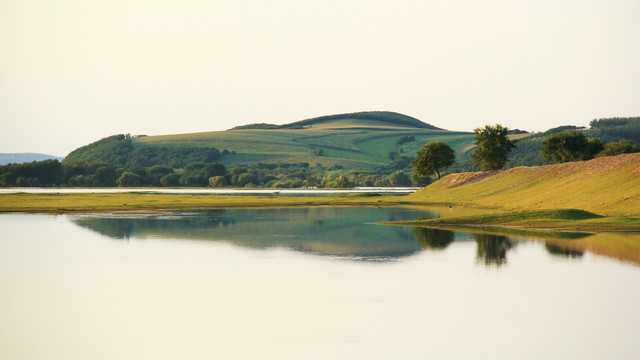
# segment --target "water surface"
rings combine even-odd
[[[300,209],[244,209],[158,213],[60,215],[0,214],[0,320],[0,359],[226,358],[431,358],[551,359],[568,358],[595,359],[635,359],[640,350],[636,335],[640,333],[640,239],[633,235],[602,235],[576,234],[542,238],[538,235],[454,232],[443,230],[378,225],[374,222],[445,216],[458,209],[357,208],[324,208]]]

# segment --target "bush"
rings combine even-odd
[[[225,177],[223,176],[213,176],[215,177],[210,177],[208,182],[210,186],[218,188],[227,186],[228,184]]]
[[[241,187],[245,187],[248,184],[258,184],[259,182],[256,176],[250,173],[245,172],[238,176],[236,184],[237,185]]]
[[[171,173],[164,176],[160,179],[160,184],[163,186],[178,186],[179,184],[180,175],[175,173]]]
[[[132,172],[126,171],[128,172],[125,172],[118,178],[116,182],[119,187],[131,187],[140,186],[144,185],[144,179],[139,175]]]

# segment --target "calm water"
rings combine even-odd
[[[557,234],[551,238],[517,232],[485,234],[378,225],[373,222],[452,215],[457,209],[344,208],[248,209],[116,215],[0,215],[0,357],[4,359],[175,359],[250,358],[491,359],[637,359],[640,351],[640,235]]]

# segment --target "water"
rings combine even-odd
[[[272,195],[276,193],[281,195],[302,196],[317,196],[341,194],[351,194],[374,193],[389,195],[404,195],[412,193],[420,189],[415,187],[357,187],[350,189],[315,188],[293,189],[275,189],[253,188],[240,189],[224,188],[159,188],[155,187],[133,188],[55,188],[12,187],[8,188],[0,188],[0,194],[30,193],[33,194],[78,194],[107,193],[149,193],[172,194],[198,194],[221,195]]]
[[[552,239],[518,232],[481,234],[378,225],[373,222],[453,215],[459,209],[344,208],[248,209],[107,215],[52,215],[0,214],[0,359],[123,359],[298,358],[448,359],[453,358],[544,359],[633,359],[638,358],[640,325],[640,240],[637,235],[558,234]]]

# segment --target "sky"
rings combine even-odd
[[[404,113],[441,128],[466,131],[492,123],[536,132],[562,125],[584,126],[597,117],[640,116],[640,0],[551,1],[377,0],[267,1],[129,0],[0,0],[0,153],[33,152],[64,156],[76,148],[113,134],[155,135],[225,130],[238,125],[261,122],[282,124],[318,116],[361,111],[384,110]]]

